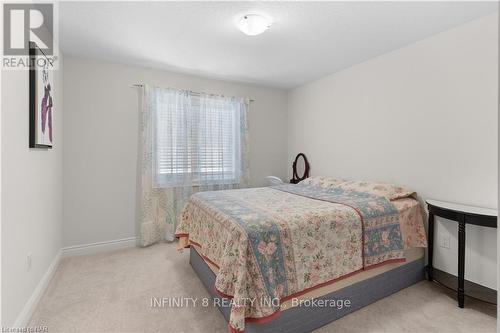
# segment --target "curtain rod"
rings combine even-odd
[[[142,88],[145,86],[142,84],[134,84],[130,87],[133,88]],[[189,93],[196,95],[201,95],[202,93],[189,90]],[[255,102],[255,100],[253,99],[249,99],[249,102]]]

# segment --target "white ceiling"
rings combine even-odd
[[[261,2],[61,2],[59,11],[60,21],[60,42],[63,53],[73,55],[96,58],[228,80],[247,82],[284,88],[292,88],[350,66],[498,10],[498,3],[491,2]],[[248,13],[263,13],[271,17],[274,23],[268,31],[261,35],[253,37],[243,35],[234,25],[235,20]]]

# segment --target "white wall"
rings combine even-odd
[[[289,163],[297,152],[304,152],[310,161],[312,175],[378,180],[403,184],[413,187],[422,197],[495,208],[497,204],[497,166],[498,146],[497,142],[498,44],[497,14],[493,14],[439,34],[292,90],[288,99],[288,157]],[[496,287],[496,239],[494,231],[467,227],[466,278],[491,287]],[[437,239],[446,231],[452,233],[451,249],[446,250],[437,246],[434,260],[437,267],[456,274],[457,262],[456,224],[449,222],[439,225]]]
[[[250,106],[249,117],[250,139],[250,170],[252,186],[264,185],[264,176],[271,175],[282,177],[286,176],[286,92],[282,90],[208,79],[133,66],[66,56],[64,76],[65,84],[65,116],[64,120],[65,136],[64,165],[64,216],[63,239],[64,247],[131,237],[135,235],[136,172],[138,123],[138,90],[130,87],[134,82],[235,96],[249,97],[256,100]]]
[[[63,137],[63,109],[62,54],[59,52],[59,68],[54,77],[54,142],[53,149],[28,149],[29,127],[29,86],[28,71],[2,71],[1,106],[1,148],[2,182],[1,186],[2,226],[2,267],[2,326],[8,327],[14,324],[45,274],[58,255],[62,244],[62,167]],[[27,253],[32,253],[32,268],[27,269]]]

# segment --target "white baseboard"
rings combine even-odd
[[[136,246],[136,237],[131,237],[122,239],[86,244],[62,248],[56,255],[40,281],[33,292],[31,296],[25,304],[21,312],[18,316],[13,326],[14,327],[23,327],[27,326],[40,300],[47,288],[54,275],[62,257],[90,254],[125,248],[133,247]]]
[[[128,238],[121,239],[85,244],[79,245],[62,248],[62,256],[67,257],[81,255],[85,255],[108,251],[132,247],[136,246],[137,237],[130,237]]]
[[[61,257],[61,249],[55,256],[47,270],[38,284],[35,289],[31,296],[25,304],[21,312],[18,316],[13,326],[14,327],[24,327],[28,325],[31,318],[41,298],[45,292],[56,271],[60,261]]]

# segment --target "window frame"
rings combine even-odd
[[[211,185],[240,184],[242,175],[241,166],[243,162],[242,150],[241,145],[244,135],[241,124],[242,119],[242,115],[235,114],[230,117],[232,132],[228,142],[232,143],[230,157],[232,163],[227,163],[232,166],[226,169],[224,152],[220,164],[213,168],[222,170],[209,171],[206,166],[201,165],[199,171],[192,171],[192,161],[199,152],[183,152],[184,156],[178,159],[186,159],[188,164],[187,168],[174,168],[160,167],[158,158],[160,157],[158,152],[160,136],[158,134],[158,124],[154,124],[152,136],[153,140],[153,165],[154,187],[169,187]],[[188,114],[198,112],[198,117],[201,117],[202,109],[202,99],[206,98],[210,100],[211,96],[201,96],[197,94],[187,93],[190,100]],[[158,113],[162,110],[154,110],[155,115],[154,122],[158,122],[160,117]],[[227,112],[241,112],[241,109],[233,107],[229,110],[223,110]],[[199,133],[201,128],[200,121],[194,131]],[[243,103],[233,99],[225,103]],[[192,148],[193,146],[199,148],[200,146],[187,143],[188,147]],[[210,150],[216,150],[219,148],[214,145]],[[179,108],[177,112],[187,112]],[[186,140],[191,139],[187,135]]]

